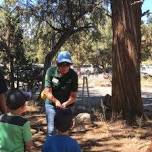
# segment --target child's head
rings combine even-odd
[[[8,92],[6,100],[6,104],[10,111],[11,110],[15,110],[19,109],[19,108],[24,106],[26,101],[30,99],[30,96],[27,94],[21,91],[16,89],[17,90],[12,90]]]
[[[63,110],[61,110],[57,111],[57,112],[54,119],[55,126],[57,130],[61,132],[65,132],[69,130],[72,126],[73,125],[73,121],[72,112],[67,109]]]

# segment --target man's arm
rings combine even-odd
[[[77,92],[71,92],[68,100],[62,104],[62,108],[65,108],[70,105],[74,103],[75,103],[77,95]]]

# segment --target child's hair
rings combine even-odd
[[[61,110],[57,111],[56,116],[55,114],[54,122],[55,126],[58,131],[65,132],[69,130],[72,126],[73,122],[73,118],[72,113],[69,109],[64,109],[66,110]]]
[[[20,90],[14,89],[16,90],[12,90],[7,93],[6,104],[9,109],[14,110],[18,109],[19,108],[24,105],[26,101],[30,99],[30,97],[26,94]]]

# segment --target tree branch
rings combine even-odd
[[[149,15],[150,14],[150,10],[148,10],[142,13],[142,17],[146,15]]]
[[[44,20],[44,18],[43,20],[41,16],[37,14],[38,12],[34,9],[31,7],[30,8],[32,12],[36,12],[31,14],[33,14],[33,16],[34,16],[40,20],[42,23]],[[45,22],[54,30],[60,32],[64,31],[63,30],[55,27],[51,24],[50,25],[50,21],[49,23],[45,17]]]
[[[132,3],[131,2],[131,6],[134,5],[143,3],[143,0],[139,0],[135,1]]]
[[[93,28],[94,26],[91,25],[89,26],[90,25],[86,26],[80,27],[74,30],[74,34],[75,33],[79,32],[85,29]]]

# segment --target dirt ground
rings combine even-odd
[[[152,123],[151,121],[147,122],[142,126],[128,127],[125,123],[121,121],[113,122],[107,122],[103,121],[98,118],[90,125],[86,126],[86,130],[84,131],[79,131],[74,129],[74,128],[70,130],[70,135],[78,141],[82,148],[83,152],[146,152],[146,150],[150,143],[152,136]],[[31,122],[32,131],[34,144],[33,152],[39,152],[41,151],[41,147],[45,140],[47,127],[46,128],[45,114],[41,112],[40,107],[38,107],[32,106],[32,111],[30,107],[30,111],[27,116],[28,118]]]
[[[83,152],[146,152],[146,151],[148,147],[151,142],[152,134],[152,121],[150,120],[139,126],[130,127],[125,124],[125,123],[121,121],[113,122],[106,122],[101,120],[100,115],[99,118],[97,113],[96,118],[90,125],[86,126],[86,130],[84,131],[77,130],[73,128],[70,132],[70,135],[78,141],[80,145]],[[46,124],[45,115],[43,111],[43,108],[34,104],[29,104],[28,109],[26,116],[31,122],[32,131],[34,144],[33,151],[34,152],[40,152],[46,136],[46,131],[47,129]],[[90,86],[96,86],[101,87],[99,86],[105,87],[102,85],[110,85],[110,81],[105,81],[103,82],[91,81]],[[82,80],[81,82],[78,83],[82,83]]]

